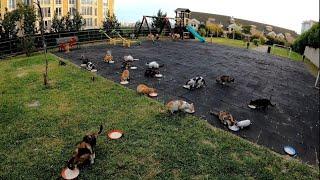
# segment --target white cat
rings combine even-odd
[[[159,68],[165,66],[163,64],[161,65],[155,61],[151,61],[153,62],[146,63],[146,66],[148,66],[148,68],[152,68],[159,69]]]

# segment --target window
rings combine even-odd
[[[9,0],[9,9],[15,9],[16,7],[16,0]]]
[[[56,0],[56,4],[61,4],[61,0]]]
[[[74,15],[76,11],[77,10],[73,7],[69,8],[69,11],[70,15]]]
[[[62,15],[62,11],[60,6],[59,8],[56,8],[55,14],[56,12],[57,16],[61,16]]]
[[[87,27],[91,27],[92,25],[92,18],[86,18],[85,21],[85,26]]]
[[[50,4],[50,0],[40,0],[40,4],[43,5],[49,5]]]
[[[75,4],[75,0],[69,0],[69,4]]]
[[[92,7],[82,7],[81,10],[81,14],[84,15],[92,15]]]
[[[44,28],[48,30],[50,30],[51,26],[51,20],[47,20],[45,21],[44,22]]]
[[[51,14],[50,7],[45,7],[47,8],[41,8],[42,10],[43,17],[51,17]]]

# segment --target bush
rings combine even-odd
[[[243,39],[243,35],[242,35],[241,31],[235,31],[234,34],[234,39],[241,40]],[[233,32],[227,34],[228,38],[233,39]]]
[[[286,44],[285,40],[277,38],[278,37],[268,36],[267,35],[267,40],[266,44],[269,45],[277,44],[281,45],[285,45]]]
[[[199,30],[198,31],[201,36],[205,37],[207,32],[206,33],[206,29],[204,28],[199,28]]]
[[[315,48],[319,48],[320,46],[320,38],[319,40],[320,27],[319,23],[316,23],[316,24],[312,26],[313,27],[298,37],[294,42],[292,46],[293,50],[301,54],[305,53],[304,52],[305,47],[308,46]]]
[[[254,41],[252,40],[257,39],[261,42],[259,43],[263,45],[264,43],[265,45],[266,39],[266,38],[263,34],[263,33],[259,31],[258,30],[255,34],[251,35],[251,40]]]
[[[254,45],[259,46],[260,40],[258,39],[253,39],[252,41]]]

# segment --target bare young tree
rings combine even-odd
[[[36,1],[38,2],[33,2],[37,5],[39,14],[40,16],[40,29],[42,41],[44,55],[45,57],[45,71],[43,75],[44,77],[44,83],[45,87],[49,88],[48,77],[48,64],[47,51],[47,47],[45,42],[44,31],[44,24],[42,11],[39,0]]]

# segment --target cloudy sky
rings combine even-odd
[[[224,15],[233,16],[237,18],[245,19],[264,23],[278,26],[290,29],[300,33],[302,21],[311,19],[314,20],[319,21],[319,0],[241,0],[170,0],[115,0],[115,12],[120,22],[135,22],[142,19],[142,15],[155,15],[158,9],[162,9],[165,13],[166,11],[170,17],[174,17],[174,10],[179,7],[188,8],[192,11],[204,12]]]

